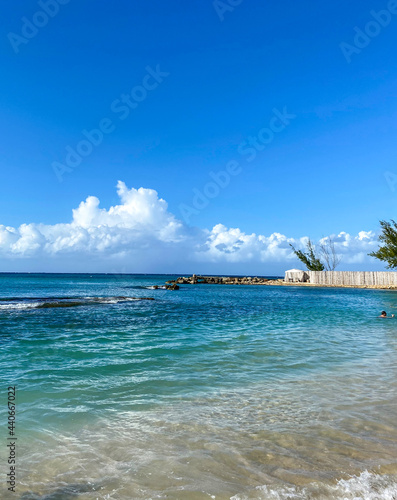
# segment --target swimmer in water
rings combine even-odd
[[[379,317],[380,318],[386,318],[388,317],[386,312],[387,311],[382,311]],[[392,313],[390,317],[389,315],[389,317],[394,318],[395,315],[393,314]]]

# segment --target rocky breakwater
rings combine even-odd
[[[214,284],[237,285],[261,285],[280,284],[283,280],[270,279],[266,278],[256,277],[233,277],[225,276],[227,277],[213,276],[200,276],[195,274],[190,277],[180,277],[175,280],[166,281],[166,285],[170,286],[182,284]]]

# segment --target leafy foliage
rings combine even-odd
[[[380,221],[382,232],[380,236],[379,235],[379,240],[383,243],[376,252],[372,252],[367,255],[377,258],[377,259],[387,262],[387,268],[393,268],[397,267],[397,223],[393,220],[390,222],[384,221]]]
[[[290,245],[293,250],[295,254],[302,263],[304,263],[309,271],[324,271],[324,266],[315,252],[315,248],[310,239],[309,239],[307,243],[307,248],[306,253],[300,250],[296,250],[294,246],[291,243]]]

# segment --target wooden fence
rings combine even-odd
[[[343,285],[358,286],[362,285],[375,286],[386,286],[393,285],[397,286],[397,272],[379,272],[333,271],[304,271],[308,276],[308,282],[313,284],[334,285]]]

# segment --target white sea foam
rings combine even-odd
[[[28,303],[30,302],[27,302],[23,303],[12,303],[0,304],[0,310],[30,310],[28,309],[36,308],[40,306],[40,302],[34,302]]]
[[[314,482],[305,487],[289,486],[261,486],[257,488],[249,494],[241,494],[231,497],[231,500],[249,500],[253,499],[260,500],[397,500],[397,477],[388,475],[380,475],[366,471],[357,476],[352,476],[348,479],[340,479],[333,485],[329,485],[322,483]]]

